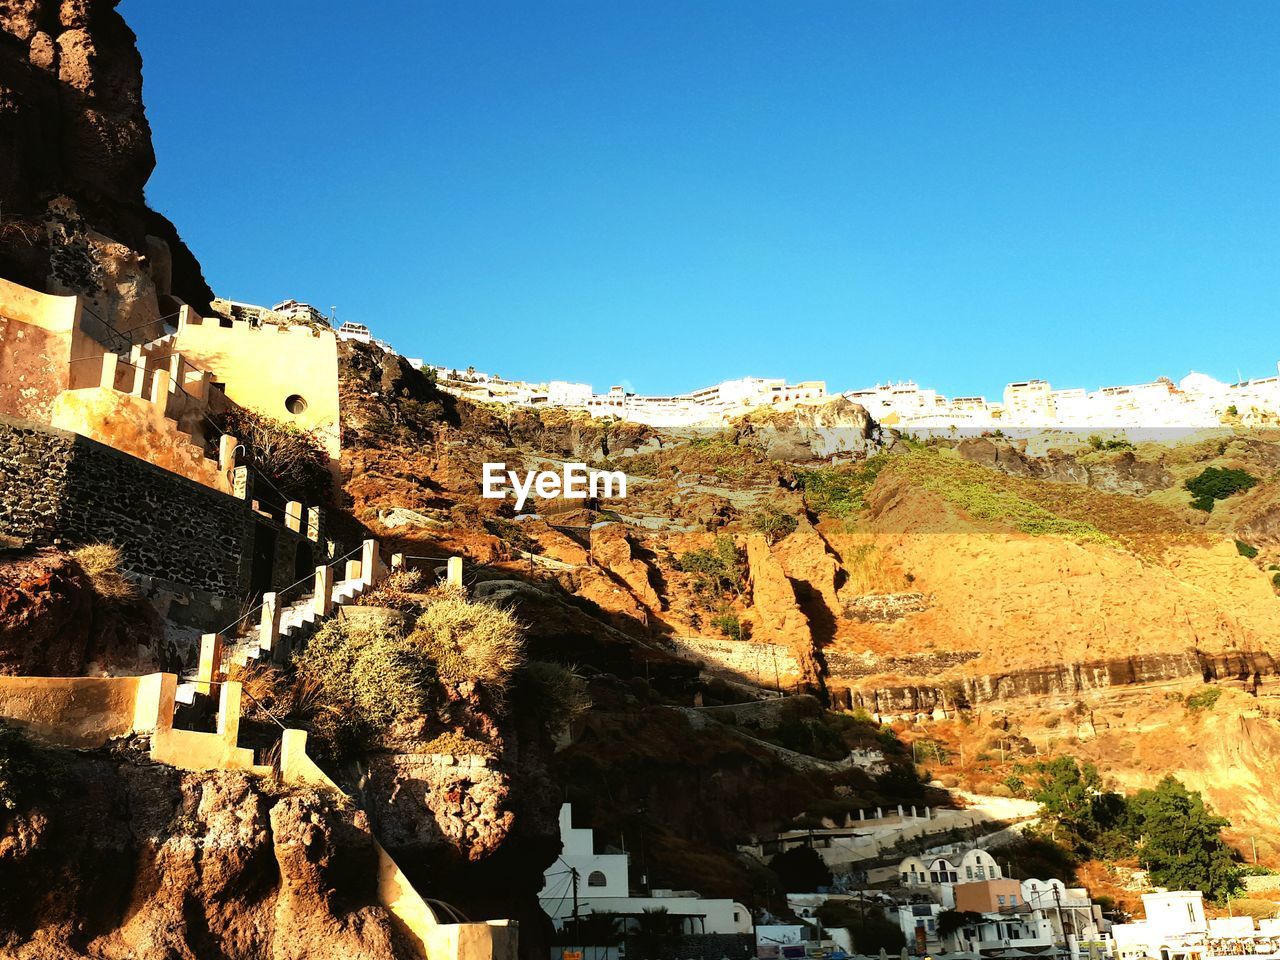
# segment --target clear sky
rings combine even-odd
[[[125,0],[120,8],[140,37],[147,104],[159,161],[147,197],[177,224],[219,296],[268,304],[291,296],[368,325],[407,356],[529,379],[566,378],[660,394],[749,374],[824,379],[836,390],[907,377],[953,394],[999,395],[1006,381],[1036,377],[1085,388],[1200,370],[1222,378],[1274,375],[1280,354],[1280,2],[910,2],[906,0],[380,1],[368,4],[291,0]]]

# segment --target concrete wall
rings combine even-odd
[[[50,422],[53,426],[86,436],[213,489],[230,492],[230,480],[221,473],[216,461],[207,457],[203,448],[193,443],[191,435],[180,432],[175,421],[166,417],[162,409],[150,400],[105,388],[97,387],[65,391],[52,404]]]
[[[163,714],[171,723],[173,695],[177,680],[173,675],[153,674],[139,677],[54,678],[0,676],[0,716],[8,719],[33,738],[54,744],[77,748],[101,747],[114,738],[155,731]],[[167,698],[169,709],[166,714],[160,709]]]
[[[39,424],[0,416],[0,534],[33,544],[109,542],[121,547],[128,570],[174,584],[182,584],[217,597],[240,598],[248,595],[255,526],[265,527],[275,536],[270,585],[277,590],[296,581],[294,560],[299,543],[310,546],[304,531],[294,532],[274,520],[256,514],[245,501],[209,488],[83,436]]]
[[[0,413],[22,418],[47,421],[52,404],[59,392],[67,388],[73,337],[79,313],[77,298],[47,295],[0,279]]]
[[[679,656],[703,661],[709,670],[730,674],[735,678],[768,687],[777,682],[785,686],[799,678],[801,671],[794,654],[788,647],[773,644],[691,637],[670,638],[675,651]]]
[[[288,328],[268,323],[256,328],[245,321],[231,321],[229,326],[222,326],[219,318],[203,318],[188,308],[183,308],[174,347],[196,367],[213,372],[215,381],[223,384],[227,398],[241,406],[309,431],[315,431],[336,466],[340,453],[337,342],[335,333],[298,326]],[[285,402],[294,395],[304,398],[307,408],[299,413],[290,412]]]
[[[441,924],[431,908],[414,889],[399,867],[375,839],[378,858],[378,897],[427,960],[515,960],[517,953],[517,926],[507,921],[454,924]],[[282,736],[280,756],[280,780],[286,784],[301,785],[341,793],[340,789],[306,753],[307,732],[300,730],[285,730]]]

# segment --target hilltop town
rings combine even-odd
[[[1061,430],[1100,429],[1144,432],[1212,428],[1230,422],[1251,426],[1274,424],[1280,416],[1280,376],[1225,384],[1201,373],[1190,373],[1177,383],[1165,378],[1142,384],[1107,386],[1093,391],[1077,388],[1055,390],[1042,379],[1007,384],[1000,402],[978,396],[948,398],[913,381],[902,381],[836,393],[863,406],[881,424],[914,433]],[[781,379],[746,377],[674,396],[641,395],[617,385],[600,395],[587,384],[553,380],[542,384],[505,379],[481,372],[431,365],[443,390],[468,399],[532,408],[556,407],[668,428],[716,424],[756,408],[792,409],[795,405],[814,404],[831,397],[824,381],[802,381],[792,385]]]

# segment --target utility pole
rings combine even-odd
[[[580,875],[577,867],[571,867],[572,893],[573,900],[572,909],[572,914],[575,939],[580,939],[579,922],[579,885]]]

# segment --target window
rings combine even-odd
[[[607,879],[604,873],[600,871],[593,871],[589,874],[587,883],[589,887],[603,887],[607,885]]]
[[[1188,914],[1189,921],[1195,924],[1196,920],[1194,907],[1192,903],[1188,902],[1186,905]]]
[[[985,879],[985,868],[982,864],[977,867],[977,875],[978,879]]]
[[[1011,894],[1009,899],[1011,905],[1017,905],[1018,901],[1018,896],[1015,894]]]
[[[1006,903],[1006,899],[1004,895],[997,895],[997,901],[999,906],[1004,906]]]
[[[285,401],[285,406],[289,413],[296,415],[303,413],[308,407],[307,401],[301,395],[293,394],[288,397]]]
[[[740,911],[733,911],[733,921],[736,923],[740,922]]]

